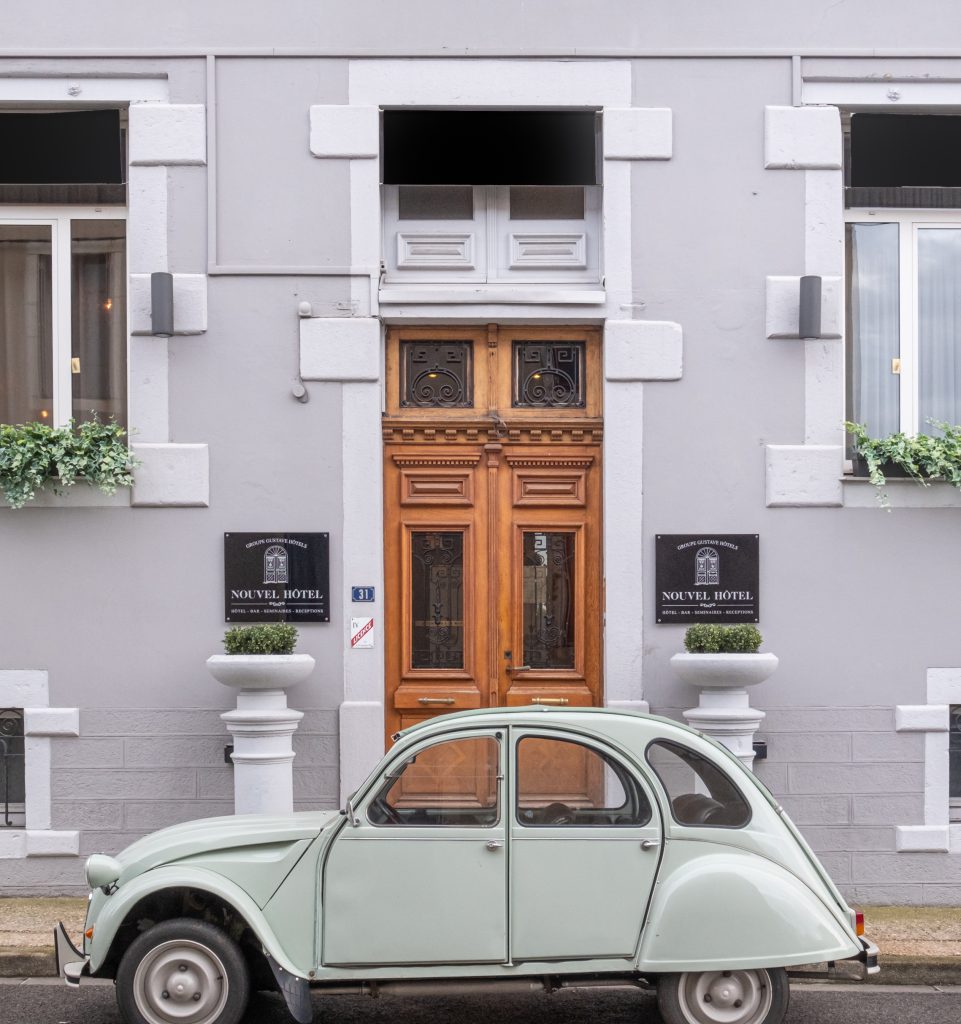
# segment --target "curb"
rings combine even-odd
[[[54,952],[52,948],[40,949],[36,948],[14,949],[8,947],[0,950],[0,977],[6,978],[15,977],[51,977],[57,974]]]

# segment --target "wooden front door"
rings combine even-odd
[[[578,706],[601,705],[601,446],[599,333],[594,328],[396,328],[387,335],[388,392],[384,426],[386,601],[386,736],[436,714],[461,709],[537,703]]]

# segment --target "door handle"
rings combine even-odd
[[[455,704],[455,698],[451,697],[418,697],[418,703],[425,705],[451,705]]]
[[[526,665],[514,666],[510,665],[506,667],[506,672],[517,672],[530,671],[532,666]]]
[[[642,850],[648,851],[659,847],[660,845],[659,841],[648,839],[644,839],[646,840],[641,841],[640,846]]]
[[[561,706],[565,706],[569,704],[569,698],[531,697],[531,704],[540,705]]]
[[[487,849],[490,851],[496,851],[502,848],[504,844],[503,841],[497,840],[490,840],[485,843]]]

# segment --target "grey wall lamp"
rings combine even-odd
[[[822,278],[818,276],[801,276],[800,281],[798,334],[801,339],[810,338],[815,339],[821,337],[821,306]]]
[[[173,285],[173,274],[166,272],[153,272],[151,276],[151,334],[160,337],[170,337],[174,332]]]

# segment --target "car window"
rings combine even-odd
[[[615,759],[596,749],[574,741],[527,735],[518,741],[516,757],[516,819],[522,826],[641,826],[651,821],[652,809],[644,791],[628,769]]]
[[[440,826],[484,827],[496,824],[499,819],[499,741],[492,736],[462,738],[439,743],[420,750],[413,756],[390,769],[385,783],[368,807],[368,820],[375,825]]]
[[[647,758],[668,793],[673,816],[679,824],[688,825],[738,828],[747,824],[751,816],[750,808],[733,781],[717,766],[696,752],[682,745],[664,740],[651,742],[647,750]]]

